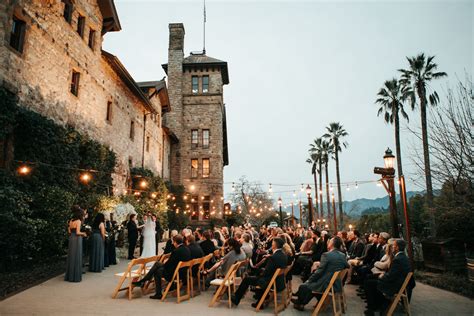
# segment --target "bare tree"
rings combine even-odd
[[[438,187],[447,182],[451,183],[454,191],[463,180],[474,179],[473,138],[473,133],[472,128],[473,122],[473,112],[474,96],[472,79],[466,75],[465,82],[459,80],[456,89],[448,89],[446,99],[437,107],[432,107],[428,124],[431,131],[430,136],[430,154],[432,158],[432,162],[431,166],[432,170],[433,180]],[[424,174],[424,165],[421,151],[413,148],[412,162],[418,167],[420,174]],[[410,129],[417,138],[421,139],[420,129]]]
[[[261,188],[260,184],[248,181],[245,177],[241,177],[238,182],[233,184],[232,203],[236,205],[237,211],[241,213],[250,223],[257,226],[261,226],[266,220],[275,217],[276,213],[273,208],[274,200]]]

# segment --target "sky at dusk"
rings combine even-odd
[[[266,191],[269,183],[293,186],[273,186],[273,191],[280,192],[285,203],[292,199],[292,190],[300,191],[301,183],[312,183],[311,168],[307,163],[309,143],[315,138],[321,136],[330,122],[341,122],[349,134],[346,140],[350,146],[340,154],[341,182],[349,182],[378,179],[373,173],[373,166],[383,166],[382,157],[387,146],[395,150],[393,128],[377,117],[376,94],[386,80],[398,75],[397,69],[407,67],[405,56],[413,56],[420,52],[435,56],[440,70],[447,72],[449,77],[433,84],[443,99],[448,85],[454,85],[457,79],[473,73],[473,24],[474,6],[473,1],[207,1],[206,55],[228,61],[230,82],[224,89],[224,100],[226,104],[230,165],[225,168],[226,194],[230,193],[230,183],[245,175],[249,180],[261,183]],[[106,34],[103,48],[119,57],[136,81],[158,80],[166,76],[160,65],[167,62],[168,40],[168,23],[183,22],[185,27],[185,53],[202,50],[202,1],[137,1],[115,0],[123,31]],[[409,190],[421,190],[412,181],[418,178],[410,156],[413,147],[422,145],[408,132],[405,121],[402,126],[402,157]],[[348,200],[385,196],[384,189],[371,183],[349,191],[343,187],[343,198]],[[419,112],[409,110],[410,127],[419,126]],[[335,181],[334,161],[330,163],[330,181]]]

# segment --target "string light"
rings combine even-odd
[[[146,188],[148,185],[148,183],[144,180],[143,179],[140,183],[140,187],[142,188]]]
[[[85,172],[80,175],[80,180],[85,183],[88,183],[92,178],[91,174],[86,172]]]
[[[271,194],[272,190],[272,185],[270,182],[269,187],[269,191]]]
[[[22,175],[27,175],[31,170],[28,166],[24,165],[18,168],[18,173]]]
[[[154,193],[152,193],[151,196],[153,199],[157,197],[158,196]]]
[[[233,181],[232,184],[232,191],[235,191],[235,185]]]
[[[300,188],[301,192],[304,192],[304,184],[301,184],[301,190]]]

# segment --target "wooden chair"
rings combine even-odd
[[[139,259],[134,259],[129,263],[125,272],[117,273],[114,275],[120,277],[120,280],[113,293],[111,297],[115,299],[120,291],[126,290],[128,295],[128,299],[131,300],[132,298],[132,293],[135,286],[132,283],[139,280],[139,278],[143,276],[146,272],[146,268],[147,258],[137,258]],[[125,281],[128,281],[126,286],[122,287]],[[137,266],[139,267],[134,270],[132,269]]]
[[[342,315],[341,305],[336,303],[336,297],[334,289],[334,285],[335,281],[339,278],[341,271],[336,271],[331,278],[329,283],[325,290],[322,294],[321,298],[316,305],[312,313],[312,316],[317,316],[321,310],[323,305],[328,297],[328,296],[332,296],[333,313],[335,316],[340,315]],[[322,293],[314,292],[312,293],[316,294],[320,294]]]
[[[197,289],[200,294],[200,273],[199,268],[202,264],[202,263],[205,258],[206,257],[201,257],[203,258],[199,258],[193,259],[189,269],[188,270],[189,278],[191,282],[190,283],[190,291],[191,297],[194,297],[194,278],[193,273],[194,267],[197,267],[196,275],[197,285]]]
[[[217,302],[221,300],[221,298],[227,291],[229,308],[232,308],[231,296],[235,288],[235,275],[236,271],[241,263],[242,262],[236,262],[230,267],[223,279],[216,279],[212,280],[210,284],[218,287],[209,305],[210,308]]]
[[[205,277],[202,275],[204,270],[206,270],[206,269],[205,265],[213,258],[214,254],[212,253],[204,257],[198,269],[198,274],[197,276],[198,280],[198,284],[200,291],[205,291],[206,287],[205,286],[206,277]]]
[[[239,262],[239,264],[236,269],[235,271],[234,282],[233,286],[235,291],[236,286],[240,285],[241,282],[244,276],[247,272],[247,270],[249,263],[249,259],[245,259],[245,260]]]
[[[171,253],[167,253],[169,254],[164,254],[161,256],[160,261],[161,263],[165,263],[169,258],[171,255]]]
[[[256,313],[260,310],[266,299],[269,293],[272,292],[273,296],[274,304],[274,311],[276,315],[287,307],[287,301],[288,294],[286,293],[287,289],[286,287],[281,293],[282,297],[281,296],[282,303],[278,305],[278,293],[276,285],[276,279],[279,277],[285,277],[285,273],[287,273],[287,268],[283,269],[279,268],[275,272],[273,276],[259,301],[256,308]]]
[[[404,299],[402,300],[406,315],[411,315],[410,307],[406,288],[407,288],[409,282],[413,275],[413,272],[409,272],[406,277],[399,291],[392,300],[392,301],[387,311],[386,315],[388,316],[392,316],[396,308],[400,301],[400,299]]]
[[[149,271],[154,263],[159,262],[161,261],[162,255],[158,255],[150,257],[146,258],[142,258],[144,259],[144,265],[141,271],[142,275],[142,277],[149,272]],[[153,288],[149,287],[155,283],[153,277],[152,279],[146,282],[142,290],[144,294],[147,294]]]
[[[287,298],[286,305],[289,306],[291,301],[292,295],[292,280],[287,278],[288,272],[289,274],[294,264],[294,260],[291,265],[286,268],[285,274],[285,278],[287,294]]]
[[[181,296],[181,287],[183,280],[180,280],[180,276],[179,271],[182,269],[189,269],[194,260],[188,260],[190,261],[183,262],[183,261],[179,262],[174,272],[171,280],[168,284],[162,297],[161,301],[165,301],[166,298],[173,284],[176,284],[176,295],[178,304],[184,300],[190,299],[190,284],[191,280],[188,271],[186,271],[186,294]]]

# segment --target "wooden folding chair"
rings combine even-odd
[[[249,259],[245,259],[245,260],[239,262],[239,264],[236,268],[235,272],[233,288],[235,293],[236,287],[237,286],[241,284],[242,279],[246,273],[248,267],[249,261]]]
[[[189,269],[188,270],[189,278],[191,282],[190,283],[190,289],[191,297],[194,297],[194,279],[193,272],[195,265],[197,268],[197,273],[196,277],[197,283],[197,289],[200,294],[200,273],[199,268],[202,264],[202,263],[205,258],[206,257],[201,257],[203,258],[199,258],[193,259]]]
[[[202,275],[204,270],[206,270],[206,266],[205,265],[211,260],[214,255],[215,254],[211,253],[204,257],[198,269],[198,274],[197,276],[198,280],[198,284],[200,291],[205,291],[206,287],[205,286],[206,277],[205,277]]]
[[[413,275],[413,272],[409,272],[406,277],[399,291],[392,300],[392,301],[387,311],[386,315],[388,316],[392,316],[396,308],[400,301],[400,299],[403,299],[403,306],[407,315],[411,315],[410,307],[406,288],[407,288],[409,282]]]
[[[161,256],[160,261],[161,263],[165,263],[169,258],[171,255],[171,253],[167,253],[169,254],[164,254]]]
[[[285,309],[287,305],[287,295],[286,291],[287,291],[286,287],[281,293],[282,297],[281,296],[282,303],[278,305],[278,293],[276,285],[276,279],[279,277],[285,277],[285,272],[287,272],[286,268],[284,269],[279,268],[275,272],[273,276],[259,301],[256,308],[256,313],[260,310],[266,299],[268,294],[272,291],[274,303],[274,311],[277,316],[280,311]]]
[[[340,315],[342,315],[341,307],[340,304],[337,304],[336,297],[334,289],[334,285],[335,281],[339,278],[341,271],[336,271],[331,278],[329,283],[327,287],[323,293],[321,298],[316,305],[312,313],[312,316],[317,316],[321,310],[323,305],[328,297],[328,296],[332,296],[333,313],[335,316]],[[322,293],[314,292],[312,293],[316,294],[320,294]]]
[[[120,280],[113,293],[111,297],[115,299],[120,291],[127,290],[128,295],[128,299],[131,300],[132,298],[132,293],[135,286],[132,283],[139,280],[138,279],[146,273],[146,258],[137,258],[139,259],[134,259],[129,263],[125,272],[117,273],[114,275],[120,277]],[[122,287],[125,281],[129,281],[125,287]],[[133,270],[134,266],[139,266],[137,269]]]
[[[142,277],[143,276],[147,273],[148,273],[154,263],[159,262],[160,262],[162,255],[156,255],[158,256],[154,256],[146,258],[142,258],[143,260],[143,267],[141,270]],[[149,293],[150,287],[154,283],[154,279],[151,279],[145,283],[143,289],[142,289],[144,294],[145,294]],[[136,272],[138,271],[133,271]]]
[[[285,273],[285,280],[287,291],[286,305],[289,306],[292,296],[292,280],[287,278],[288,274],[291,270],[293,266],[294,262],[294,260],[291,265],[286,268]]]
[[[185,262],[181,261],[178,264],[174,272],[171,280],[168,284],[162,297],[161,301],[165,301],[166,298],[174,282],[176,285],[176,295],[178,304],[184,300],[190,299],[190,282],[191,282],[188,271],[186,271],[186,294],[181,296],[181,285],[184,280],[180,280],[180,276],[179,271],[182,269],[189,269],[194,260],[190,260]]]
[[[242,262],[236,262],[230,267],[223,279],[216,279],[212,280],[210,284],[218,287],[209,305],[210,308],[217,302],[221,300],[221,298],[227,291],[229,308],[232,308],[231,296],[235,288],[235,274],[237,269]]]

